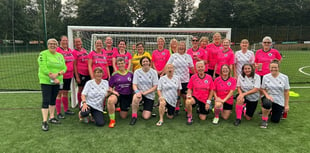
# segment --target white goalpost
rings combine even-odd
[[[79,37],[83,40],[83,47],[89,52],[94,49],[94,44],[95,40],[99,39],[104,40],[107,36],[112,37],[113,41],[113,47],[117,47],[117,42],[120,40],[125,40],[127,44],[127,48],[126,48],[129,52],[133,53],[132,49],[132,45],[134,45],[138,42],[144,43],[145,50],[151,52],[156,49],[157,37],[161,36],[166,39],[165,48],[169,48],[170,40],[174,38],[178,40],[186,41],[187,48],[191,48],[191,38],[194,36],[202,37],[203,36],[208,37],[211,42],[212,40],[212,35],[217,32],[221,34],[223,38],[231,39],[231,28],[172,28],[138,27],[120,27],[98,26],[68,26],[68,32],[69,48],[74,48],[73,43],[74,38]],[[72,79],[71,88],[71,103],[72,107],[76,107],[77,103],[77,86],[74,79]]]

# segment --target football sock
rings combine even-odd
[[[68,109],[68,97],[62,97],[61,99],[63,103],[64,111],[66,112]]]
[[[239,105],[237,104],[235,108],[236,116],[236,118],[241,120],[242,113],[243,107],[243,105]]]
[[[57,115],[61,113],[61,99],[56,99],[56,107]]]
[[[111,114],[109,114],[110,120],[115,120],[115,113]]]

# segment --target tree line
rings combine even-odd
[[[200,0],[198,7],[194,6],[195,0],[66,0],[62,5],[61,0],[45,0],[45,5],[47,32],[48,37],[58,37],[67,33],[67,25],[108,26],[144,27],[213,27],[223,28],[232,27],[232,39],[239,42],[238,37],[236,37],[242,28],[252,31],[260,30],[263,24],[264,29],[271,27],[270,29],[285,27],[305,27],[310,26],[310,0],[208,0]],[[0,3],[0,30],[1,28],[0,39],[10,40],[14,39],[23,40],[27,42],[31,40],[43,40],[44,33],[42,11],[42,4],[43,0],[1,0]],[[278,41],[284,41],[288,39],[287,35],[282,36],[278,35]],[[302,34],[306,31],[296,30],[289,32],[294,33]],[[291,40],[301,40],[309,38],[300,36]],[[234,33],[234,28],[239,29],[238,33]]]

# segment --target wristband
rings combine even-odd
[[[87,102],[85,101],[80,102],[83,104]]]
[[[210,105],[211,104],[211,100],[207,100],[206,103]]]
[[[61,75],[59,71],[58,74],[59,77]]]
[[[136,94],[140,92],[138,89],[136,90],[135,91]]]

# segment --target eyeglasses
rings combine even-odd
[[[194,42],[198,42],[200,40],[191,40]]]
[[[265,44],[271,44],[271,42],[262,42]]]
[[[57,45],[57,43],[48,43],[48,45]]]

